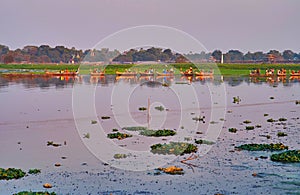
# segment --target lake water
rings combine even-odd
[[[51,183],[54,187],[50,190],[62,194],[209,194],[295,194],[300,193],[300,163],[288,164],[273,162],[269,159],[254,158],[262,156],[270,156],[271,152],[256,152],[238,151],[233,147],[247,143],[274,143],[281,142],[293,149],[300,149],[300,108],[294,102],[300,99],[300,80],[258,79],[231,77],[209,79],[195,78],[191,80],[184,77],[139,78],[133,77],[122,78],[113,76],[102,78],[92,78],[85,76],[76,79],[68,78],[0,78],[1,111],[0,116],[0,164],[2,168],[13,167],[25,169],[40,168],[43,172],[38,175],[31,175],[19,180],[0,181],[0,194],[9,194],[24,190],[42,191],[44,183]],[[157,143],[166,143],[172,141],[184,141],[193,142],[194,139],[204,139],[216,142],[212,146],[202,145],[198,147],[198,158],[190,161],[191,167],[179,162],[191,155],[177,156],[154,155],[150,151],[150,145]],[[127,132],[135,136],[122,140],[107,140],[106,135],[116,129],[123,132],[122,127],[143,126],[153,129],[174,129],[178,134],[171,138],[151,138],[138,135],[137,132]],[[162,174],[156,176],[154,168],[174,165],[184,168],[185,174],[179,176]],[[251,131],[245,130],[244,120],[250,120],[253,126],[260,125],[262,126]],[[267,123],[268,118],[287,118],[285,122]],[[124,159],[113,159],[115,153],[123,153],[129,156]],[[205,116],[205,123],[193,121],[192,117]],[[47,146],[48,141],[59,143],[60,147]],[[238,128],[238,133],[227,132],[230,127]],[[287,133],[287,137],[276,137],[279,131]],[[233,102],[233,97],[237,97],[241,100],[238,104]],[[163,112],[154,108],[163,105]],[[150,108],[145,111],[139,111],[140,107]],[[61,167],[55,167],[54,163],[61,163]],[[92,119],[98,122],[92,125]],[[109,116],[107,120],[100,117]],[[265,135],[271,135],[269,140]],[[256,178],[251,175],[257,173]]]

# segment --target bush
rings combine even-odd
[[[39,169],[31,169],[27,172],[30,174],[37,174],[41,173],[41,170]]]
[[[118,140],[124,139],[130,137],[132,137],[132,135],[127,134],[118,132],[116,133],[112,133],[107,135],[108,138],[113,139],[120,139]]]
[[[20,169],[10,168],[6,169],[0,168],[0,180],[4,180],[19,179],[25,176],[26,174],[25,172]]]

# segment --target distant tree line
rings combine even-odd
[[[189,62],[221,62],[223,57],[223,63],[262,63],[266,62],[273,63],[300,63],[300,53],[296,53],[290,50],[285,50],[282,52],[275,50],[271,50],[266,53],[260,51],[244,53],[238,50],[230,50],[224,54],[219,49],[212,52],[204,52],[204,51],[197,53],[190,52],[186,54],[181,54],[174,52],[170,49],[164,49],[152,47],[147,49],[142,48],[140,49],[131,49],[122,53],[117,50],[112,51],[106,48],[98,50],[97,49],[79,50],[73,47],[69,48],[62,46],[51,47],[47,45],[35,46],[26,46],[22,49],[11,50],[6,46],[0,44],[0,62],[3,63],[72,63],[87,62],[94,63],[99,62],[122,63],[131,63],[147,61],[164,62],[176,62],[180,63]]]

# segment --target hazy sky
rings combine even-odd
[[[139,25],[164,25],[179,29],[195,37],[210,51],[217,49],[225,51],[232,49],[238,49],[244,52],[251,51],[276,49],[280,50],[291,49],[300,53],[300,0],[294,0],[188,0],[184,1],[174,0],[54,0],[0,0],[0,43],[8,46],[13,49],[22,48],[26,45],[36,45],[47,44],[51,46],[61,45],[83,49],[91,48],[102,39],[111,34],[122,29]]]

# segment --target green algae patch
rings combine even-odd
[[[48,191],[44,192],[37,192],[27,191],[23,191],[15,194],[13,195],[56,195],[56,193],[54,192],[46,192]]]
[[[6,180],[19,179],[25,176],[26,174],[25,172],[20,169],[12,168],[5,169],[1,168],[0,169],[0,180]]]
[[[201,144],[212,145],[216,143],[211,141],[200,139],[199,140],[195,140],[195,143],[197,144]]]
[[[111,133],[106,136],[110,139],[117,139],[121,140],[127,138],[132,137],[132,135],[124,133],[116,132],[118,133]]]
[[[270,143],[272,144],[246,144],[236,147],[238,149],[252,151],[276,151],[287,150],[288,148],[288,146],[285,146],[285,145],[281,143],[275,143],[277,144]]]
[[[161,130],[142,130],[140,133],[140,135],[154,137],[170,136],[173,136],[177,133],[173,130],[165,129]]]
[[[300,162],[300,150],[288,150],[290,151],[286,151],[278,154],[272,154],[270,158],[273,161],[280,162],[293,163]]]
[[[192,153],[197,152],[198,148],[194,145],[189,143],[181,142],[171,142],[167,144],[155,144],[151,146],[151,152],[155,154],[172,155],[179,155],[188,154]]]
[[[41,173],[41,170],[39,169],[30,169],[28,172],[28,174],[37,174]]]

